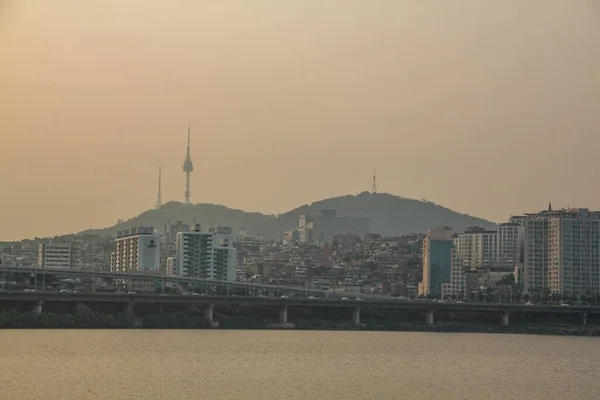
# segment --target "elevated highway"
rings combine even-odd
[[[444,303],[421,301],[402,301],[394,299],[354,299],[342,300],[338,298],[320,298],[292,297],[288,298],[266,297],[235,296],[195,295],[165,295],[150,293],[131,293],[85,292],[67,293],[44,291],[0,291],[0,301],[4,301],[85,302],[99,302],[145,304],[164,304],[175,303],[200,305],[207,304],[230,304],[247,306],[262,305],[270,305],[298,307],[370,308],[433,311],[501,312],[572,314],[584,313],[593,314],[600,314],[600,307],[574,306],[566,307],[551,305],[525,305],[518,303],[504,303],[500,304],[480,303]]]
[[[222,287],[232,289],[248,290],[249,289],[274,293],[306,294],[316,296],[322,296],[327,295],[325,291],[317,289],[305,287],[282,285],[265,284],[231,281],[214,280],[198,278],[184,277],[168,276],[147,272],[135,272],[121,273],[105,271],[95,271],[75,269],[62,269],[29,267],[25,268],[17,267],[5,267],[0,269],[0,274],[30,274],[72,278],[85,278],[92,279],[97,278],[119,280],[126,280],[151,281],[165,283],[172,283],[186,285],[200,285]]]
[[[588,317],[600,318],[600,307],[508,304],[464,303],[445,303],[421,301],[410,302],[391,299],[355,299],[292,297],[288,298],[279,298],[240,296],[186,295],[163,295],[151,293],[102,293],[85,292],[69,293],[34,291],[0,291],[0,302],[23,303],[30,304],[35,312],[42,312],[43,303],[110,303],[127,307],[134,307],[138,305],[189,305],[210,310],[211,320],[213,307],[274,307],[280,309],[280,321],[287,323],[287,308],[317,309],[322,308],[348,310],[354,322],[359,325],[361,310],[394,311],[403,311],[424,314],[427,323],[433,324],[435,313],[483,313],[497,315],[502,325],[508,325],[510,314],[527,315],[536,315],[577,316],[585,325]]]

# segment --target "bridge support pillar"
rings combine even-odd
[[[287,313],[288,309],[287,305],[285,305],[280,309],[279,316],[279,322],[283,324],[286,324],[288,321],[287,317],[288,315]]]
[[[42,312],[43,306],[42,308],[43,302],[41,301],[39,301],[34,304],[32,311],[37,314],[41,314]]]
[[[354,310],[352,316],[352,322],[355,326],[359,326],[360,324],[360,308],[359,310],[358,308]]]
[[[429,310],[426,314],[425,319],[427,324],[432,325],[434,324],[434,314],[433,310]]]
[[[504,326],[509,326],[509,312],[507,311],[502,315],[501,320],[501,325]]]
[[[164,310],[164,304],[160,304],[159,309],[159,313],[162,314],[163,314]]]
[[[128,313],[134,313],[134,304],[130,302],[131,303],[128,303],[125,309],[125,312]]]
[[[213,317],[214,305],[211,303],[210,305],[209,303],[205,309],[205,318],[209,320],[212,325],[213,321]]]
[[[583,313],[582,316],[582,323],[584,326],[587,325],[587,313]]]

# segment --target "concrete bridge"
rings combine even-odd
[[[313,310],[320,309],[335,309],[337,314],[347,315],[355,325],[360,325],[361,311],[387,312],[400,311],[421,314],[427,324],[434,324],[436,314],[477,313],[497,316],[499,324],[507,326],[510,322],[511,315],[528,316],[528,315],[565,316],[578,318],[582,325],[587,324],[588,316],[600,321],[600,307],[508,304],[470,303],[445,303],[422,301],[409,302],[392,299],[349,299],[294,297],[286,298],[235,296],[185,295],[163,295],[151,293],[141,293],[137,294],[89,292],[68,293],[35,291],[0,291],[0,303],[19,303],[32,307],[33,311],[41,313],[45,303],[71,303],[75,305],[79,303],[104,303],[118,305],[124,308],[134,309],[138,305],[156,305],[161,307],[171,305],[186,305],[205,309],[207,318],[212,319],[214,307],[266,307],[279,309],[279,323],[287,324],[288,310],[293,308]]]

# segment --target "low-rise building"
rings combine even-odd
[[[354,232],[358,232],[362,235],[367,232],[368,224],[368,219],[365,217],[361,218],[353,217],[337,216],[336,210],[327,209],[323,209],[318,217],[303,215],[299,216],[299,223],[297,227],[284,233],[284,241],[289,242],[298,241],[303,243],[310,242],[316,242],[323,243],[336,234]]]
[[[60,269],[79,268],[81,261],[81,247],[75,244],[67,243],[40,243],[38,250],[38,267],[43,268],[55,268]]]
[[[165,274],[168,276],[172,276],[175,274],[176,266],[176,258],[174,257],[168,257],[166,261],[166,265]]]

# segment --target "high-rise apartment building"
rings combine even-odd
[[[462,233],[458,235],[458,239],[456,243],[461,264],[467,268],[474,269],[485,268],[497,266],[498,258],[498,232],[489,230],[479,227],[469,227]]]
[[[139,227],[117,232],[117,236],[114,241],[114,250],[111,254],[110,267],[110,271],[120,272],[143,271],[158,271],[160,263],[160,247],[161,237],[154,233],[154,228],[150,227]]]
[[[185,277],[194,277],[206,279],[235,281],[236,275],[236,250],[233,243],[232,230],[230,227],[219,227],[210,229],[208,232],[202,232],[199,225],[195,225],[193,232],[181,232],[177,233],[174,275]]]
[[[587,209],[566,209],[551,211],[550,206],[548,211],[526,215],[525,224],[525,234],[523,284],[524,290],[532,293],[548,290],[552,293],[563,294],[570,296],[594,295],[600,291],[600,212],[591,212]]]
[[[79,268],[81,263],[81,248],[78,244],[66,243],[40,243],[38,249],[38,267],[45,268],[55,268],[60,269]]]
[[[441,296],[442,291],[442,285],[445,283],[450,283],[452,258],[453,241],[451,228],[444,228],[429,231],[423,241],[423,278],[420,295],[435,297]]]
[[[442,299],[451,300],[449,299],[460,300],[468,297],[467,292],[465,268],[462,264],[462,259],[458,250],[458,237],[453,237],[453,245],[451,257],[451,261],[450,282],[442,284]]]
[[[504,223],[498,224],[497,239],[497,244],[498,248],[496,265],[502,267],[513,268],[521,261],[524,241],[524,226],[514,222]]]
[[[478,289],[480,285],[493,285],[496,281],[522,265],[524,250],[524,232],[525,216],[512,216],[507,223],[498,224],[498,229],[494,231],[478,227],[467,228],[463,233],[456,235],[453,240],[454,244],[452,252],[450,276],[450,282],[442,284],[442,297],[446,299],[453,298],[464,298],[468,295],[469,291]],[[501,270],[492,270],[497,268]]]

